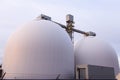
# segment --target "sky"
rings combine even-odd
[[[2,63],[2,61],[4,54],[5,46],[8,39],[11,34],[21,25],[26,23],[34,19],[41,14],[45,14],[53,18],[52,19],[52,20],[63,24],[67,24],[64,22],[66,21],[65,17],[67,14],[71,14],[74,15],[75,27],[77,29],[79,29],[85,31],[92,31],[96,33],[98,37],[104,40],[110,44],[111,45],[112,45],[116,52],[118,56],[120,63],[120,36],[119,38],[120,32],[120,0],[0,0],[0,63]],[[75,41],[78,39],[80,39],[84,36],[75,33]]]

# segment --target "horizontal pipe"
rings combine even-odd
[[[89,32],[85,32],[77,29],[72,28],[72,31],[83,34],[87,36],[96,36],[95,32],[93,35],[88,34],[90,33]],[[67,30],[67,27],[65,25],[52,21],[53,22],[59,25],[63,28]]]

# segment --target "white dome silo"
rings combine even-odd
[[[3,62],[3,69],[6,74],[4,78],[9,79],[56,79],[59,75],[59,78],[66,79],[73,78],[74,74],[74,57],[73,46],[70,38],[66,31],[59,26],[59,25],[54,23],[50,21],[44,20],[40,20],[38,21],[33,21],[30,23],[29,23],[16,31],[15,33],[11,35],[6,46],[4,59]]]
[[[96,65],[110,67],[114,67],[115,73],[117,75],[119,71],[119,68],[117,55],[115,51],[110,45],[105,42],[101,40],[96,37],[85,37],[84,39],[80,40],[77,42],[76,42],[74,50],[75,54],[75,64],[78,65],[85,64]]]

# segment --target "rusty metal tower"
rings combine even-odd
[[[86,36],[96,36],[96,34],[95,33],[90,31],[88,32],[83,31],[81,30],[75,29],[73,24],[75,23],[74,20],[74,16],[70,14],[66,15],[66,26],[62,24],[51,20],[51,17],[47,16],[43,14],[42,14],[36,18],[36,20],[43,19],[44,20],[48,20],[53,22],[59,25],[66,30],[70,37],[73,43],[74,43],[74,32],[76,32],[82,34]]]

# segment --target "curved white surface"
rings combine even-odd
[[[117,55],[113,48],[105,42],[101,40],[96,37],[87,37],[83,39],[78,41],[77,43],[76,41],[75,48],[75,61],[76,65],[85,64],[98,65],[103,66],[114,67],[115,71],[116,76],[117,75],[119,71],[119,68]]]
[[[4,59],[3,62],[3,66],[4,72],[6,72],[5,78],[8,79],[56,79],[59,74],[61,76],[58,78],[66,79],[73,78],[74,74],[74,57],[73,46],[68,34],[67,34],[65,30],[58,25],[52,22],[44,20],[39,20],[41,21],[33,21],[31,22],[19,29],[10,37],[6,46]]]
[[[118,73],[118,75],[116,77],[117,80],[120,80],[120,73]]]

